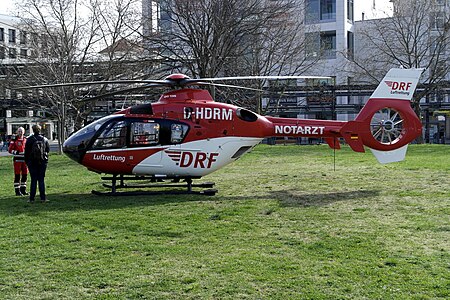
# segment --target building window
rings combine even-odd
[[[38,51],[34,50],[35,49],[30,49],[30,57],[33,58],[37,58],[38,56]]]
[[[353,23],[354,21],[354,0],[348,0],[347,3],[347,19],[351,22]]]
[[[39,35],[36,33],[31,33],[30,39],[31,47],[38,48],[39,42]]]
[[[319,10],[320,12],[319,0],[307,0],[305,3],[306,8],[305,23],[310,24],[317,22],[319,19]]]
[[[12,29],[7,30],[9,31],[9,43],[16,43],[16,30]]]
[[[316,58],[320,55],[321,58],[332,59],[336,58],[336,31],[328,31],[324,32],[313,32],[305,34],[305,54],[307,58],[311,59]]]
[[[158,31],[166,32],[170,32],[172,31],[173,17],[171,12],[173,8],[171,8],[171,1],[157,1],[159,4],[158,12],[159,16],[159,21]]]
[[[17,50],[14,48],[9,48],[9,58],[13,59],[17,58]]]
[[[28,56],[28,50],[26,49],[20,49],[20,57],[23,58],[27,58]]]
[[[347,31],[347,48],[348,58],[352,60],[353,60],[354,56],[354,33],[349,31],[348,33]]]
[[[1,46],[0,47],[0,59],[4,59],[6,58],[5,55],[5,47]]]
[[[27,44],[27,32],[25,31],[20,31],[20,41],[19,41],[21,45]]]
[[[319,87],[322,86],[334,86],[336,83],[336,78],[334,77],[330,77],[332,78],[322,78],[318,79],[314,78],[310,78],[306,79],[306,85],[309,86]]]
[[[336,57],[336,32],[334,31],[331,31],[327,32],[321,32],[320,39],[320,43],[324,58],[329,59],[337,58]]]
[[[157,1],[151,1],[151,31],[154,33],[159,31],[158,24],[159,20],[161,19],[160,6]]]
[[[306,33],[305,36],[305,54],[307,58],[312,59],[316,58],[319,56],[320,48],[320,33],[318,32],[312,32],[310,33]]]
[[[431,24],[431,28],[434,29],[442,29],[444,28],[445,20],[444,12],[440,11],[441,12],[436,12],[432,13],[430,18]]]
[[[0,42],[3,42],[4,40],[4,28],[0,28]]]
[[[320,20],[335,20],[336,18],[336,0],[321,0],[320,3]]]
[[[309,24],[320,22],[327,22],[336,20],[336,0],[306,0],[305,5],[306,9],[305,22]]]

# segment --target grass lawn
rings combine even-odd
[[[411,145],[405,162],[386,165],[379,165],[370,153],[354,153],[346,147],[336,153],[336,171],[333,170],[333,151],[326,146],[260,146],[234,163],[206,177],[203,181],[216,181],[217,196],[182,195],[119,197],[95,196],[89,193],[93,189],[100,189],[100,176],[73,162],[64,156],[51,155],[46,179],[49,203],[28,204],[24,198],[14,196],[12,163],[9,157],[0,158],[0,299],[200,299],[450,299],[450,145]]]

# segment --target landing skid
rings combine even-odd
[[[218,190],[213,188],[215,184],[214,182],[196,183],[195,185],[192,181],[201,177],[167,177],[161,178],[153,176],[135,176],[113,175],[110,177],[102,177],[102,180],[111,181],[111,184],[103,183],[103,186],[111,190],[108,192],[104,192],[92,190],[92,194],[99,195],[117,196],[148,195],[163,195],[170,194],[174,195],[187,194],[197,194],[211,196],[215,195]],[[185,190],[165,190],[153,191],[143,190],[118,192],[117,189],[143,189],[146,188],[185,188]],[[148,183],[138,184],[126,184],[125,181],[145,181]],[[193,188],[204,188],[204,190],[195,191]]]

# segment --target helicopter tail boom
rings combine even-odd
[[[365,147],[370,148],[379,161],[384,163],[402,160],[406,151],[406,146],[420,135],[422,131],[422,125],[416,114],[412,109],[410,103],[423,69],[398,69],[394,68],[389,71],[380,83],[354,121],[335,121],[266,117],[272,124],[274,132],[271,136],[310,137],[324,138],[331,148],[339,149],[338,138],[343,138],[352,149],[357,152],[365,152]]]

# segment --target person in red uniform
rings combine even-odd
[[[24,136],[25,131],[23,127],[18,127],[16,136],[11,140],[9,145],[8,152],[13,155],[14,173],[15,174],[14,181],[14,187],[16,196],[29,195],[26,191],[27,180],[28,170],[25,160],[24,155],[26,140]]]

